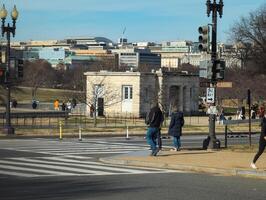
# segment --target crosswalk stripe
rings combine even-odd
[[[144,170],[132,169],[128,169],[116,167],[112,167],[102,164],[96,162],[86,161],[76,161],[76,162],[72,160],[71,161],[68,159],[57,158],[53,157],[49,158],[46,157],[46,159],[53,160],[52,162],[50,161],[43,161],[35,158],[33,161],[33,159],[25,158],[12,158],[12,159],[29,162],[49,164],[64,165],[76,167],[90,168],[95,169],[105,170],[114,171],[124,172],[131,173],[147,173],[147,170],[143,171]],[[64,161],[62,162],[56,162],[58,161]],[[76,170],[79,171],[79,169]],[[87,165],[88,164],[90,165]]]
[[[72,155],[76,154],[80,155],[84,154],[88,155],[89,154],[93,155],[94,154],[118,154],[129,153],[129,151],[116,151],[118,152],[114,151],[100,151],[96,152],[67,152]],[[40,153],[46,154],[59,155],[65,155],[65,152],[54,152],[45,151],[41,152],[37,152]]]
[[[9,170],[26,171],[40,173],[42,173],[38,175],[45,174],[62,175],[78,175],[74,173],[60,172],[55,172],[50,170],[40,169],[29,168],[16,166],[11,165],[9,164],[13,164],[15,163],[6,162],[6,164],[0,164],[0,168],[8,170]],[[22,176],[31,176],[27,174],[23,175],[25,173],[22,173]],[[18,173],[17,171],[16,173]]]
[[[53,152],[58,153],[65,152],[63,153],[76,152],[93,152],[108,151],[115,151],[113,152],[118,151],[130,151],[133,149],[96,149],[90,150],[92,149],[80,150],[64,150],[61,149],[57,150],[51,150],[39,151],[39,150],[36,152]]]
[[[103,149],[101,150],[111,150],[115,149],[126,150],[140,150],[144,148],[134,147],[126,147],[128,146],[120,147],[122,146],[115,147],[111,146],[99,147],[74,147],[76,148],[70,147],[65,147],[64,145],[64,149],[67,149],[75,151],[80,150],[85,150],[90,151]],[[59,151],[63,149],[61,148],[42,148],[38,147],[34,148],[30,147],[20,147],[16,148],[7,148],[5,149],[14,150],[27,151],[31,150],[46,151]]]
[[[28,173],[24,173],[16,172],[6,171],[0,170],[0,174],[14,176],[29,177],[30,177],[39,176],[37,175]]]
[[[24,163],[13,161],[0,160],[0,163],[5,164],[9,164],[18,165],[27,166],[43,168],[52,169],[55,171],[56,170],[62,170],[72,172],[72,173],[75,172],[74,174],[77,175],[77,169],[75,168],[63,166],[58,166],[50,162],[50,164],[46,163],[48,164],[25,163]],[[79,173],[92,174],[102,174],[107,175],[112,173],[106,172],[93,170],[79,169],[78,171]],[[62,172],[57,172],[60,173]]]
[[[161,169],[148,168],[132,166],[121,166],[113,164],[106,164],[94,159],[101,154],[123,154],[139,150],[147,149],[147,145],[140,145],[124,143],[100,141],[100,140],[95,141],[83,142],[72,141],[68,142],[62,141],[55,141],[27,140],[23,141],[19,140],[19,143],[15,142],[13,146],[3,144],[0,149],[14,150],[24,152],[39,153],[40,157],[11,157],[0,159],[0,174],[5,175],[28,177],[60,176],[75,176],[84,175],[88,176],[105,175],[134,174],[159,173],[169,173],[169,170]],[[48,155],[41,156],[41,154],[46,154]]]

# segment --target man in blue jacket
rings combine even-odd
[[[159,151],[159,148],[156,147],[156,139],[159,134],[160,128],[163,121],[164,120],[162,112],[157,102],[156,101],[148,114],[147,113],[146,119],[146,123],[148,126],[146,137],[147,142],[151,147],[152,153],[151,151],[151,156],[156,156]]]

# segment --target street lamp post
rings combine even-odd
[[[13,37],[15,36],[16,25],[16,21],[18,17],[18,12],[15,5],[11,13],[12,22],[12,26],[8,23],[6,27],[5,22],[8,13],[7,12],[4,5],[0,11],[0,16],[2,20],[2,27],[1,25],[3,38],[6,32],[7,43],[6,54],[6,63],[7,61],[5,76],[5,84],[7,92],[6,103],[6,122],[4,128],[4,132],[8,134],[13,134],[15,133],[14,129],[11,125],[10,114],[10,96],[11,90],[10,71],[10,37],[12,33]]]
[[[223,0],[220,0],[219,3],[216,3],[216,0],[213,0],[213,3],[211,3],[211,0],[207,0],[206,2],[207,10],[207,15],[209,18],[211,11],[212,13],[212,32],[211,51],[211,59],[213,64],[212,69],[212,71],[211,84],[214,89],[214,92],[215,96],[213,106],[217,105],[216,104],[215,102],[216,100],[216,91],[217,79],[216,75],[217,61],[217,13],[219,13],[220,18],[222,17],[223,13],[223,9],[224,3],[223,5]],[[212,150],[213,149],[215,148],[215,144],[217,141],[215,132],[215,128],[216,114],[210,114],[209,117],[209,133],[210,141],[209,146]]]

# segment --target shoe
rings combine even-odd
[[[153,152],[152,150],[151,156],[156,156],[159,151],[159,149],[157,147]]]
[[[251,168],[256,169],[258,168],[256,166],[255,163],[251,163],[250,166]]]
[[[170,151],[177,151],[177,148],[172,148],[174,149],[170,149]]]

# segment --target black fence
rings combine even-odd
[[[140,117],[130,113],[124,114],[118,113],[114,113],[99,117],[94,118],[94,117],[83,114],[64,111],[38,111],[30,112],[11,112],[10,114],[12,126],[20,128],[49,128],[58,127],[60,121],[65,127],[76,127],[81,126],[86,128],[93,127],[112,128],[132,126],[133,127],[146,127],[144,122],[144,118],[140,118]],[[185,125],[197,125],[208,126],[208,116],[185,116]],[[5,122],[5,113],[0,113],[0,125],[4,126]],[[167,127],[169,124],[170,117],[166,117],[162,127]]]
[[[70,112],[60,111],[50,111],[48,112],[14,112],[10,113],[10,115],[12,126],[22,128],[40,128],[53,127],[58,126],[59,122],[63,120],[67,120],[69,117]],[[4,126],[5,124],[6,113],[0,113],[1,125]]]

